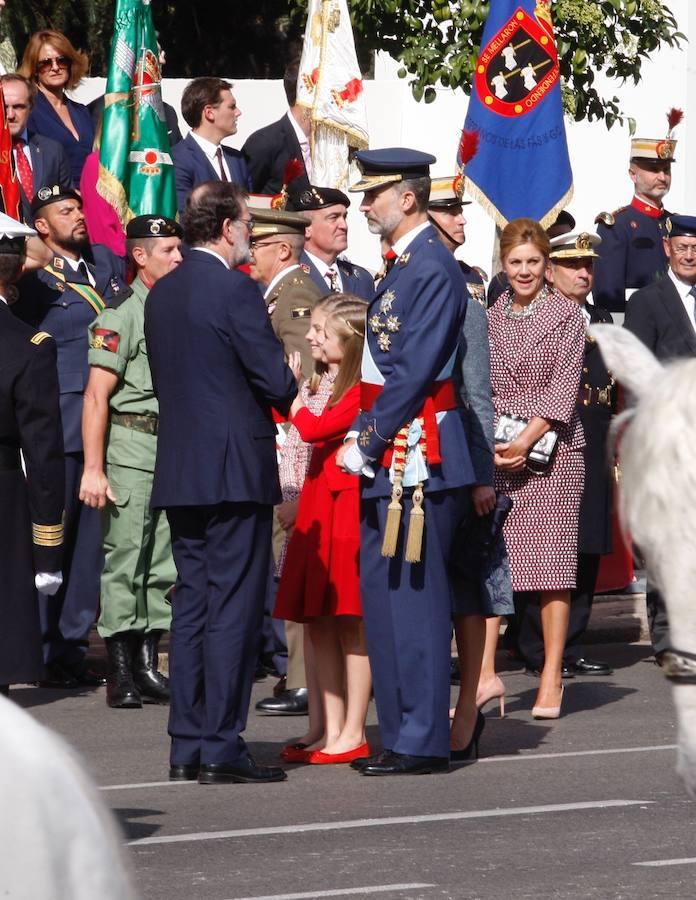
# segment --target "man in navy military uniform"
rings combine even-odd
[[[463,174],[453,176],[431,179],[431,188],[428,206],[428,216],[438,232],[440,239],[453,255],[464,244],[466,219],[463,214],[463,207],[471,202],[463,200],[465,181]],[[478,270],[462,260],[457,260],[462,271],[470,296],[486,308],[486,291],[483,278]]]
[[[664,278],[636,292],[630,299],[626,307],[625,327],[638,337],[658,359],[664,362],[679,358],[696,358],[696,217],[672,215],[667,221],[666,227],[668,238],[663,242],[669,262],[668,273]],[[668,667],[672,675],[689,674],[680,670],[679,657],[673,654],[666,609],[662,597],[649,580],[646,598],[651,641],[658,664]]]
[[[88,326],[114,296],[130,290],[122,277],[123,263],[108,248],[89,244],[80,197],[75,191],[54,185],[40,187],[32,202],[32,214],[36,231],[53,254],[51,262],[42,269],[25,275],[18,283],[19,299],[12,307],[14,313],[30,325],[51,334],[57,344],[61,415],[65,453],[65,557],[63,585],[55,598],[41,603],[44,656],[47,667],[46,685],[62,687],[95,686],[105,681],[85,669],[85,657],[90,631],[97,615],[100,577],[103,561],[99,511],[85,506],[79,501],[79,489],[84,463],[81,430],[83,395],[89,376],[88,355]]]
[[[0,504],[3,514],[0,518],[0,623],[0,693],[8,694],[9,684],[35,681],[43,676],[40,621],[36,592],[37,588],[45,595],[53,595],[60,586],[63,537],[64,470],[55,343],[48,333],[35,331],[12,315],[6,301],[12,284],[21,272],[25,254],[25,237],[35,232],[0,213],[0,396]],[[20,460],[21,449],[27,474],[25,479]]]
[[[159,401],[158,441],[152,499],[153,508],[166,510],[172,534],[172,548],[178,576],[173,599],[170,647],[170,779],[202,782],[271,782],[285,779],[283,769],[257,766],[250,756],[243,739],[260,638],[271,543],[272,506],[280,501],[272,406],[285,415],[296,393],[295,383],[273,330],[258,286],[233,267],[247,261],[251,220],[242,188],[218,181],[197,186],[188,200],[184,220],[184,238],[191,249],[177,269],[160,279],[151,289],[145,309],[145,333],[155,393]]]
[[[563,677],[586,676],[609,676],[613,671],[606,662],[588,658],[577,649],[589,623],[601,556],[612,551],[613,472],[607,454],[609,429],[616,406],[614,379],[608,371],[596,342],[587,335],[581,384],[577,405],[586,441],[584,453],[586,473],[579,515],[577,579],[575,588],[571,593],[570,616],[563,663]],[[612,322],[612,314],[588,301],[593,288],[593,271],[603,251],[599,237],[591,232],[577,231],[552,238],[549,282],[565,296],[579,304],[587,325]],[[518,648],[531,673],[538,674],[544,665],[544,650],[538,594],[515,596],[519,614]]]
[[[601,212],[597,218],[597,231],[602,243],[602,253],[596,264],[593,294],[598,306],[612,312],[624,312],[627,299],[633,291],[650,284],[667,271],[667,259],[663,247],[666,220],[670,214],[664,208],[663,201],[671,186],[671,170],[677,141],[671,138],[671,129],[666,139],[632,139],[629,175],[634,185],[634,197],[630,204],[611,214]]]
[[[397,148],[357,153],[363,175],[351,190],[365,192],[361,207],[371,232],[384,237],[396,254],[396,262],[381,283],[368,310],[361,388],[361,414],[337,460],[348,472],[363,473],[361,503],[361,586],[364,618],[383,747],[383,752],[353,765],[366,776],[446,772],[449,765],[449,702],[451,594],[448,566],[453,537],[466,505],[468,488],[476,480],[451,377],[466,307],[467,293],[461,270],[428,220],[429,166],[436,160],[428,154]]]
[[[300,260],[301,264],[324,295],[329,292],[341,291],[351,293],[365,300],[371,300],[374,294],[374,280],[367,270],[339,257],[348,247],[347,211],[350,204],[349,198],[340,190],[309,185],[305,179],[297,178],[288,185],[288,201],[285,209],[301,213],[310,219],[311,225],[306,229],[304,252]]]

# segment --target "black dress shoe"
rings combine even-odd
[[[256,704],[256,710],[268,715],[277,715],[294,716],[307,715],[308,709],[308,692],[306,688],[285,690],[276,697],[271,697],[263,699]]]
[[[579,658],[573,662],[569,662],[568,665],[574,675],[583,676],[609,676],[613,674],[613,670],[608,663],[584,658]]]
[[[571,664],[562,663],[561,674],[562,679],[571,679],[575,677],[575,672]],[[527,666],[525,669],[525,674],[534,677],[540,677],[542,668],[533,666]]]
[[[171,765],[169,771],[169,781],[196,781],[199,775],[200,767],[199,763],[189,765]]]
[[[199,784],[234,783],[263,783],[278,782],[286,780],[287,774],[281,767],[258,766],[251,757],[246,757],[233,764],[201,764],[198,776]]]
[[[403,754],[392,751],[381,760],[364,766],[360,770],[360,775],[369,776],[410,775],[445,773],[449,772],[449,757],[426,757]]]
[[[350,762],[350,767],[357,771],[361,771],[364,766],[380,762],[392,752],[388,750],[382,750],[375,754],[368,756],[358,758]]]
[[[39,686],[46,688],[74,689],[80,686],[76,677],[59,663],[54,661],[46,665],[44,678],[39,682]]]

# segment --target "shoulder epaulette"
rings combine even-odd
[[[611,213],[605,211],[601,212],[596,216],[594,220],[595,224],[603,224],[608,227],[614,226],[616,220],[615,217],[617,213],[621,211],[622,208]]]
[[[133,295],[133,290],[129,287],[122,291],[123,292],[113,296],[109,301],[106,308],[111,309],[118,309],[129,297]]]
[[[47,339],[51,339],[51,335],[46,332],[42,331],[36,333],[30,338],[30,342],[35,345],[39,345]]]

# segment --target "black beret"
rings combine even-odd
[[[168,217],[151,215],[141,215],[130,220],[126,228],[126,235],[127,239],[163,238],[170,237],[174,237],[183,238],[183,229],[176,221]]]
[[[351,205],[347,195],[338,189],[320,187],[305,183],[299,183],[291,182],[288,186],[288,199],[285,209],[289,211],[302,212],[320,209],[339,204],[347,208]]]
[[[59,185],[41,186],[31,201],[31,209],[32,217],[35,217],[38,211],[44,207],[58,201],[69,199],[73,199],[77,201],[82,205],[82,200],[78,192],[72,189],[63,187]]]

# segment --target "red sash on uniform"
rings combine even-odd
[[[422,407],[413,418],[423,418],[426,443],[426,457],[428,464],[439,465],[442,461],[440,452],[439,435],[436,417],[436,413],[451,410],[457,407],[456,393],[452,379],[448,378],[440,381],[433,382]],[[383,389],[382,385],[360,382],[360,396],[361,410],[368,412]],[[392,464],[393,448],[390,444],[385,450],[380,463],[388,468]]]

